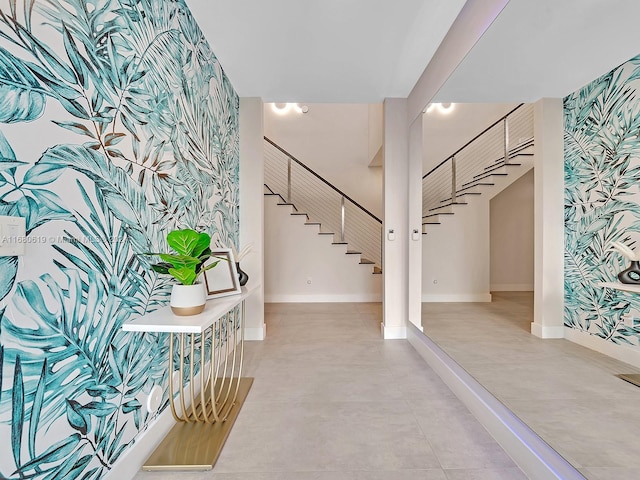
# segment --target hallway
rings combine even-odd
[[[212,472],[139,472],[135,480],[520,480],[527,479],[500,447],[405,340],[384,341],[380,339],[381,304],[266,304],[267,339],[263,342],[246,342],[246,375],[255,377],[253,386],[216,465]]]

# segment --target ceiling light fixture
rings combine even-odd
[[[431,103],[425,111],[425,113],[431,113],[435,108],[440,113],[445,115],[449,114],[453,111],[455,107],[455,103]]]
[[[306,113],[309,111],[309,107],[306,105],[301,105],[297,103],[272,103],[272,108],[274,112],[278,114],[283,115],[290,111],[292,109],[298,113]]]
[[[272,108],[275,113],[282,115],[286,114],[291,108],[292,104],[290,103],[272,103]]]

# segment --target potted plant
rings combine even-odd
[[[206,301],[206,294],[203,284],[197,280],[201,273],[216,266],[220,260],[206,264],[211,257],[210,241],[211,242],[210,234],[197,232],[191,229],[182,229],[170,232],[167,236],[167,242],[169,246],[176,253],[148,253],[144,255],[154,255],[159,256],[162,262],[151,264],[152,269],[161,274],[170,274],[180,283],[173,285],[170,303],[173,314],[185,316],[201,313],[204,309]]]

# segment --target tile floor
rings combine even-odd
[[[405,340],[384,341],[380,339],[381,304],[270,304],[266,307],[267,339],[263,342],[247,342],[246,375],[255,377],[253,386],[214,469],[209,472],[139,472],[135,480],[522,480],[525,476],[485,430],[449,390]]]
[[[596,480],[640,480],[640,389],[615,377],[615,373],[640,373],[638,369],[566,340],[542,340],[528,334],[533,315],[533,297],[531,293],[494,293],[493,303],[423,303],[422,323],[425,333],[492,393],[589,479]]]

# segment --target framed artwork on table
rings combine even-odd
[[[219,248],[212,250],[211,258],[207,261],[206,265],[210,265],[211,263],[218,262],[216,266],[204,271],[203,273],[208,299],[227,296],[241,293],[241,288],[235,263],[231,249]]]

